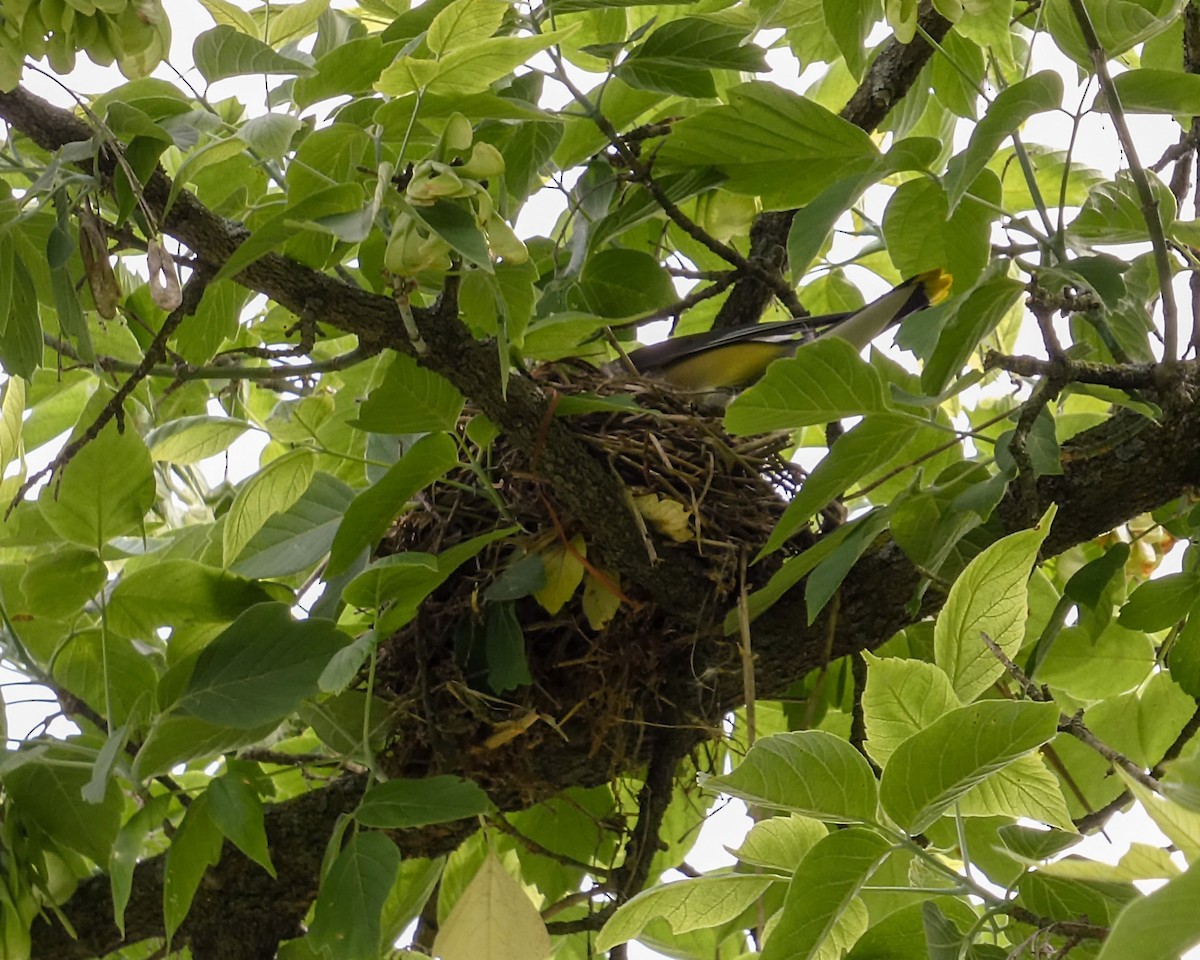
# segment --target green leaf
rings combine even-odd
[[[892,850],[891,842],[874,831],[861,827],[852,827],[832,833],[817,843],[800,864],[793,876],[778,922],[771,931],[762,954],[763,960],[808,960],[818,957],[837,924],[874,871]]]
[[[889,411],[891,407],[878,372],[859,357],[857,350],[846,341],[832,337],[801,346],[794,357],[774,362],[759,382],[739,395],[730,405],[726,414],[726,428],[733,434],[752,434],[826,423],[846,417]]]
[[[949,676],[956,692],[963,701],[973,700],[1005,672],[1004,666],[983,641],[981,635],[986,634],[1011,660],[1021,647],[1027,614],[1028,578],[1054,516],[1052,506],[1034,528],[1013,534],[994,543],[973,559],[954,584],[935,624],[935,661]]]
[[[1038,821],[1067,830],[1074,829],[1059,781],[1039,755],[1029,755],[1018,759],[1008,766],[990,775],[959,799],[958,811],[963,817],[984,816],[1005,816]]]
[[[1136,957],[1140,960],[1174,960],[1200,941],[1200,916],[1194,907],[1200,894],[1200,869],[1193,865],[1188,871],[1143,898],[1130,903],[1118,916],[1098,955],[1097,960],[1121,960],[1128,957]]]
[[[421,602],[453,573],[459,565],[472,557],[490,543],[513,533],[516,528],[507,527],[474,537],[447,550],[436,556],[416,551],[394,554],[375,561],[343,589],[343,598],[347,603],[363,608],[386,609],[386,615],[375,625],[378,630],[388,632],[397,630],[413,618]]]
[[[419,433],[454,430],[466,402],[461,393],[442,376],[421,366],[413,359],[403,354],[396,354],[381,383],[368,396],[359,409],[358,419],[351,422],[361,429],[377,433],[400,434]]]
[[[814,199],[833,182],[866,170],[880,155],[867,134],[809,99],[764,82],[735,86],[728,91],[729,104],[703,110],[676,124],[659,153],[657,161],[667,169],[676,167],[715,166],[728,176],[725,187],[734,192],[761,196],[766,209],[798,207]]]
[[[205,793],[208,803],[208,810],[213,822],[230,841],[274,878],[277,874],[271,861],[265,829],[262,804],[258,794],[249,782],[230,772],[210,782]]]
[[[56,842],[86,855],[97,864],[105,864],[121,824],[125,801],[114,780],[109,780],[102,803],[90,803],[83,800],[82,792],[92,776],[89,766],[67,766],[78,761],[81,754],[94,757],[98,741],[71,736],[62,745],[52,747],[40,757],[9,770],[3,774],[3,784],[14,811],[35,825]]]
[[[375,960],[380,954],[380,914],[400,868],[402,856],[394,843],[383,834],[375,832],[354,833],[340,852],[322,881],[308,938],[332,960]]]
[[[852,176],[836,181],[824,189],[821,194],[796,212],[790,225],[787,242],[788,270],[791,277],[798,278],[805,276],[840,217],[857,202],[872,180],[866,176]],[[839,7],[855,6],[839,0],[832,0]]]
[[[321,230],[320,220],[359,213],[366,204],[362,188],[358,183],[343,183],[323,188],[309,194],[263,222],[238,246],[221,267],[213,282],[234,278],[250,265],[265,255],[273,252],[296,234],[297,229]]]
[[[314,75],[297,78],[292,88],[292,101],[302,108],[339,95],[369,92],[379,78],[383,69],[394,61],[402,45],[398,43],[385,43],[377,36],[355,38],[336,46],[318,58],[314,65]]]
[[[330,6],[330,0],[301,0],[271,10],[267,24],[267,42],[273,46],[278,47],[290,41],[298,41],[313,33],[320,17]]]
[[[527,62],[535,53],[566,40],[580,25],[576,24],[567,29],[547,32],[533,36],[493,37],[458,46],[437,60],[422,59],[414,57],[398,58],[395,63],[384,70],[375,86],[379,92],[396,97],[420,91],[440,95],[467,95],[483,92],[493,83]]]
[[[1200,572],[1190,570],[1174,574],[1168,574],[1140,584],[1133,592],[1120,611],[1118,622],[1127,629],[1154,632],[1169,628],[1186,616],[1194,603],[1200,583]]]
[[[879,800],[889,816],[911,835],[923,831],[972,788],[990,774],[1001,769],[1055,737],[1059,712],[1056,704],[994,700],[985,700],[951,711],[899,745],[886,765],[880,785]]]
[[[922,389],[926,395],[935,396],[941,393],[960,372],[983,338],[993,330],[1017,303],[1025,289],[1024,283],[1016,279],[1002,276],[987,280],[970,292],[965,301],[955,306],[938,339],[937,344],[921,375]]]
[[[275,730],[277,723],[273,722],[247,730],[242,728],[207,722],[196,717],[174,713],[168,713],[157,716],[135,759],[132,777],[135,781],[152,777],[166,772],[180,763],[203,759],[209,759],[261,740]]]
[[[914,437],[924,427],[924,422],[907,414],[897,413],[872,413],[835,441],[829,452],[809,474],[800,490],[787,506],[757,558],[772,552],[783,544],[821,510],[869,473],[884,472],[899,459]]]
[[[225,516],[222,532],[223,561],[226,566],[236,560],[245,546],[270,518],[294,505],[308,488],[315,470],[316,455],[310,448],[297,448],[271,461],[242,484]]]
[[[733,920],[758,899],[777,879],[769,876],[725,875],[695,878],[660,885],[643,891],[620,906],[596,937],[595,950],[604,951],[634,939],[653,921],[662,919],[676,935],[717,926]]]
[[[862,707],[867,735],[866,750],[874,761],[884,767],[900,744],[961,704],[947,675],[935,665],[924,661],[891,657],[881,658],[866,653],[868,667],[866,684],[862,699]]]
[[[223,452],[248,430],[253,429],[253,425],[247,421],[226,417],[216,417],[208,415],[196,415],[176,418],[151,431],[146,437],[146,444],[153,460],[185,465],[190,465]]]
[[[1200,76],[1175,70],[1149,68],[1145,66],[1116,75],[1113,80],[1120,105],[1127,112],[1190,115],[1200,113]]]
[[[949,166],[946,184],[949,212],[953,213],[971,185],[999,149],[1003,142],[1035,114],[1054,110],[1060,106],[1063,94],[1063,82],[1058,73],[1046,69],[1015,83],[998,93],[985,114],[973,130],[967,147]]]
[[[1143,209],[1136,188],[1127,172],[1119,172],[1115,180],[1102,182],[1093,187],[1077,217],[1070,224],[1067,231],[1074,237],[1097,243],[1134,243],[1147,241],[1149,234],[1146,219],[1147,213]],[[1146,171],[1152,194],[1157,202],[1157,213],[1165,231],[1170,233],[1177,214],[1177,203],[1165,184],[1151,172]]]
[[[717,92],[711,72],[714,68],[760,73],[768,69],[762,48],[748,42],[744,29],[699,18],[684,17],[665,21],[646,40],[627,55],[617,68],[616,75],[633,87],[688,97],[714,97]]]
[[[822,9],[825,23],[830,35],[836,44],[844,59],[847,69],[856,80],[860,79],[866,59],[864,45],[873,22],[871,7],[866,3],[841,0],[823,0]]]
[[[368,698],[364,691],[346,690],[336,696],[318,701],[305,701],[299,708],[300,719],[309,725],[322,742],[339,754],[366,762],[366,752],[363,748],[364,719],[370,702],[370,715],[367,731],[370,746],[374,749],[381,749],[395,724],[389,704],[377,697]]]
[[[18,376],[9,375],[4,387],[3,399],[0,403],[0,474],[20,455],[24,413],[26,405],[26,382]]]
[[[506,12],[510,9],[509,3],[498,0],[457,0],[440,11],[431,22],[426,35],[426,44],[431,52],[438,55],[444,54],[458,47],[462,47],[491,37],[499,28]]]
[[[299,120],[287,114],[269,113],[250,119],[238,129],[236,136],[248,147],[263,157],[273,159],[280,159],[288,150],[293,137],[303,126]]]
[[[229,77],[251,74],[305,76],[314,73],[313,69],[301,61],[282,55],[260,40],[240,32],[233,26],[220,24],[212,29],[198,35],[193,45],[193,62],[208,84]]]
[[[212,723],[249,729],[279,719],[294,711],[301,700],[317,693],[317,682],[328,661],[350,640],[329,620],[294,621],[284,603],[269,603],[252,606],[202,650],[176,709]]]
[[[431,205],[425,206],[412,205],[408,209],[427,226],[467,260],[489,272],[493,270],[489,245],[472,212],[465,206],[451,199],[441,198]]]
[[[969,187],[969,195],[951,212],[948,197],[940,182],[928,176],[906,181],[893,193],[883,216],[883,234],[892,262],[903,276],[912,276],[936,268],[944,269],[955,277],[956,284],[961,288],[973,285],[987,264],[990,250],[990,224],[997,215],[994,206],[999,204],[1001,190],[998,178],[989,170],[984,170]],[[923,321],[937,314],[926,310],[917,318]]]
[[[836,823],[873,821],[876,810],[876,781],[868,763],[849,743],[827,732],[814,730],[779,734],[759,740],[730,774],[706,780],[706,789],[730,794],[752,803],[801,814],[815,819]]]
[[[656,257],[642,251],[613,248],[600,251],[588,259],[584,265],[578,285],[571,293],[569,300],[571,306],[602,317],[618,319],[653,311],[674,302],[678,298],[669,275]]]
[[[42,339],[43,332],[34,282],[26,265],[18,254],[12,261],[12,306],[6,322],[0,330],[0,364],[7,373],[30,380],[40,365],[44,347]]]
[[[1096,637],[1093,632],[1078,626],[1065,627],[1057,636],[1051,649],[1039,665],[1035,677],[1037,681],[1061,689],[1079,700],[1098,700],[1123,693],[1143,682],[1154,666],[1154,644],[1144,632],[1127,630],[1113,621]]]
[[[446,433],[437,433],[421,439],[375,484],[358,495],[348,508],[332,544],[327,573],[332,576],[344,572],[362,551],[374,545],[415,493],[439,478],[458,462],[457,450],[452,439]]]
[[[485,620],[484,635],[488,668],[487,681],[490,688],[497,693],[504,693],[515,688],[531,684],[533,680],[528,663],[525,638],[514,603],[490,604]]]
[[[873,509],[857,519],[858,521],[842,540],[832,547],[829,553],[815,565],[805,585],[806,623],[811,626],[859,559],[887,527],[891,517],[891,507]]]
[[[108,569],[94,550],[67,547],[59,550],[40,553],[30,560],[20,582],[20,591],[24,598],[27,610],[35,615],[65,619],[81,610],[86,602],[92,599],[108,578]]]
[[[751,829],[740,847],[732,853],[743,863],[792,873],[816,843],[827,835],[829,831],[820,821],[796,815],[778,816],[758,821]]]
[[[335,534],[354,495],[350,487],[329,474],[317,471],[304,495],[286,511],[272,516],[242,549],[237,560],[231,568],[231,572],[252,579],[263,579],[284,577],[311,569],[329,552]]]
[[[1102,556],[1090,561],[1074,573],[1063,588],[1064,595],[1088,608],[1095,608],[1100,601],[1101,596],[1115,576],[1123,571],[1130,554],[1130,545],[1122,541],[1118,541],[1108,548]]]
[[[223,24],[235,27],[250,36],[258,36],[258,29],[253,18],[247,13],[229,0],[198,0],[217,24]]]
[[[1168,28],[1178,16],[1183,6],[1183,0],[1084,0],[1084,4],[1106,57],[1113,59]],[[1088,72],[1094,70],[1090,52],[1069,0],[1047,0],[1044,9],[1045,23],[1055,42],[1063,52]]]
[[[39,506],[43,516],[60,537],[82,546],[98,549],[115,536],[140,531],[145,515],[155,501],[155,484],[152,463],[145,445],[135,430],[127,428],[122,433],[115,422],[110,422],[95,439],[85,445],[64,468],[60,482],[49,484],[39,497]]]
[[[1195,863],[1200,855],[1200,813],[1189,809],[1166,797],[1161,796],[1134,779],[1118,767],[1117,772],[1134,798],[1138,800],[1145,812],[1172,844],[1180,850],[1189,863]]]
[[[354,816],[363,826],[391,829],[414,828],[482,815],[493,809],[487,794],[473,782],[453,776],[444,775],[420,779],[397,779],[371,785]]]
[[[110,625],[120,633],[133,637],[149,638],[160,627],[192,624],[229,622],[237,618],[248,606],[271,599],[271,595],[259,584],[192,560],[172,559],[149,564],[123,574],[112,591],[107,610]]]
[[[202,794],[189,805],[167,851],[163,885],[163,903],[166,935],[168,943],[187,916],[205,871],[219,860],[222,843],[221,833],[209,815],[207,798]]]
[[[112,892],[114,920],[121,934],[125,935],[124,915],[131,894],[134,869],[145,853],[147,836],[160,827],[167,814],[171,799],[170,795],[163,794],[149,798],[144,806],[134,812],[120,829],[114,841],[107,865]]]

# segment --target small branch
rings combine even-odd
[[[1105,744],[1082,722],[1082,712],[1070,717],[1060,713],[1058,729],[1073,736],[1108,760],[1113,765],[1119,767],[1140,783],[1157,792],[1159,788],[1158,781],[1141,767]],[[981,631],[980,636],[983,642],[1011,676],[1018,682],[1030,700],[1041,702],[1054,702],[1048,690],[1039,687],[1010,659],[987,633]]]
[[[747,584],[746,555],[744,550],[740,556],[739,573],[738,619],[741,641],[739,646],[740,650],[744,692],[746,724],[746,748],[753,748],[756,738],[756,699],[755,664],[752,648]]]
[[[1153,388],[1156,384],[1154,365],[1146,363],[1113,365],[1067,359],[1045,360],[1026,355],[1008,355],[989,350],[984,357],[984,370],[1000,369],[1023,377],[1052,377],[1067,383],[1075,382],[1108,386],[1123,390],[1131,390]]]
[[[793,317],[805,316],[805,312],[795,291],[780,272],[766,268],[759,263],[746,258],[734,248],[714,238],[684,213],[654,178],[649,168],[626,143],[611,122],[570,78],[560,56],[553,50],[549,50],[550,55],[556,66],[556,77],[606,137],[630,171],[633,180],[643,186],[668,217],[689,236],[735,267],[740,274],[754,278],[767,285],[787,308]]]
[[[1048,932],[1074,938],[1103,941],[1109,936],[1110,929],[1106,926],[1079,921],[1061,921],[1043,917],[1015,903],[1010,903],[1001,911],[1017,921]]]
[[[1140,784],[1156,792],[1160,790],[1158,780],[1123,755],[1109,747],[1096,737],[1085,725],[1080,713],[1070,717],[1060,717],[1059,730],[1068,733],[1104,757],[1113,765],[1121,768]]]
[[[1009,446],[1009,451],[1018,469],[1018,495],[1028,523],[1035,522],[1040,512],[1037,490],[1036,477],[1027,444],[1029,436],[1037,419],[1045,407],[1055,400],[1065,384],[1061,377],[1046,375],[1037,384],[1028,400],[1022,405]]]
[[[588,875],[595,875],[603,872],[603,868],[593,864],[588,864],[548,849],[519,831],[503,814],[499,812],[488,818],[488,823],[515,839],[522,846],[535,855],[544,857],[572,870],[578,870]]]
[[[1115,85],[1107,67],[1107,58],[1083,0],[1068,0],[1087,44],[1094,68],[1108,104],[1108,108],[1122,148],[1128,160],[1130,175],[1139,197],[1154,253],[1164,314],[1164,339],[1163,362],[1168,371],[1178,362],[1178,314],[1172,283],[1172,272],[1167,243],[1158,208],[1158,202],[1153,193],[1147,174],[1138,157],[1135,141],[1128,125]]]
[[[40,479],[61,470],[89,443],[99,436],[106,425],[123,410],[123,402],[148,375],[154,366],[165,355],[169,338],[185,317],[194,313],[200,302],[210,276],[207,271],[198,268],[185,285],[181,304],[165,318],[163,324],[141,360],[124,383],[118,388],[97,417],[81,435],[66,445],[47,466],[31,475],[21,484],[9,506],[6,516],[19,504]]]
[[[1040,331],[1047,354],[1052,361],[1059,362],[1065,360],[1065,352],[1053,326],[1054,306],[1038,296],[1039,290],[1035,280],[1034,288],[1027,305],[1035,317]]]
[[[331,358],[306,364],[265,366],[246,366],[229,363],[216,363],[204,365],[154,363],[146,372],[146,376],[184,381],[203,380],[240,380],[282,383],[289,380],[306,379],[317,375],[344,370],[377,354],[379,347],[361,345],[353,350]],[[133,373],[139,370],[142,364],[107,356],[96,356],[95,366],[104,372]],[[43,333],[44,344],[64,356],[77,362],[82,362],[77,352],[69,343],[47,333]]]
[[[696,740],[695,731],[681,729],[673,729],[664,732],[652,749],[645,779],[638,797],[638,819],[631,836],[625,845],[625,856],[621,866],[613,871],[611,887],[621,901],[627,900],[645,886],[654,854],[659,842],[659,834],[674,791],[676,769],[681,759],[689,752]]]
[[[983,643],[1021,687],[1026,696],[1031,700],[1039,702],[1052,702],[1052,696],[1046,688],[1037,686],[1021,669],[1017,664],[1010,659],[993,639],[986,632],[981,631],[980,636]]]

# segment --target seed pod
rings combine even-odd
[[[86,203],[79,211],[79,245],[87,279],[97,311],[103,319],[113,319],[116,315],[116,309],[122,295],[119,285],[108,256],[107,244],[102,222]]]
[[[464,164],[455,170],[460,176],[482,180],[505,173],[505,161],[499,150],[490,143],[482,142],[476,142],[472,148],[470,156]]]
[[[155,237],[148,241],[147,254],[149,273],[149,283],[152,299],[159,308],[169,312],[175,310],[182,302],[182,293],[179,279],[173,259],[164,248],[160,238]]]

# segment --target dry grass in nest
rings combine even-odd
[[[479,469],[464,466],[420,494],[419,506],[398,521],[379,549],[382,556],[411,550],[436,554],[476,536],[516,523],[524,531],[494,542],[457,570],[423,605],[418,618],[384,646],[377,682],[407,709],[430,720],[426,743],[398,745],[391,758],[396,769],[407,769],[422,756],[456,756],[460,766],[487,782],[490,767],[498,764],[511,779],[516,755],[536,765],[537,747],[547,739],[588,737],[591,755],[603,755],[614,772],[638,752],[647,722],[712,723],[704,671],[741,669],[734,644],[707,630],[664,616],[640,594],[637,584],[606,582],[598,556],[587,559],[586,589],[620,593],[623,602],[601,630],[589,621],[584,585],[552,616],[532,597],[497,603],[486,592],[516,561],[533,552],[548,558],[579,531],[523,451],[515,450],[501,435],[480,456]],[[700,612],[699,622],[718,626],[737,588],[741,556],[765,541],[802,475],[778,455],[788,436],[729,438],[720,418],[699,413],[687,400],[645,381],[612,379],[589,368],[555,365],[534,374],[562,415],[602,399],[609,408],[570,416],[578,436],[619,475],[635,497],[653,495],[672,505],[676,520],[686,511],[681,542],[662,536],[648,520],[646,544],[651,556],[670,550],[689,551],[706,561],[713,585],[711,609]],[[485,649],[507,631],[525,650],[532,682],[495,695]]]

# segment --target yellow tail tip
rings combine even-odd
[[[919,274],[917,278],[924,288],[930,305],[936,305],[948,299],[950,289],[953,283],[953,275],[939,268]]]

